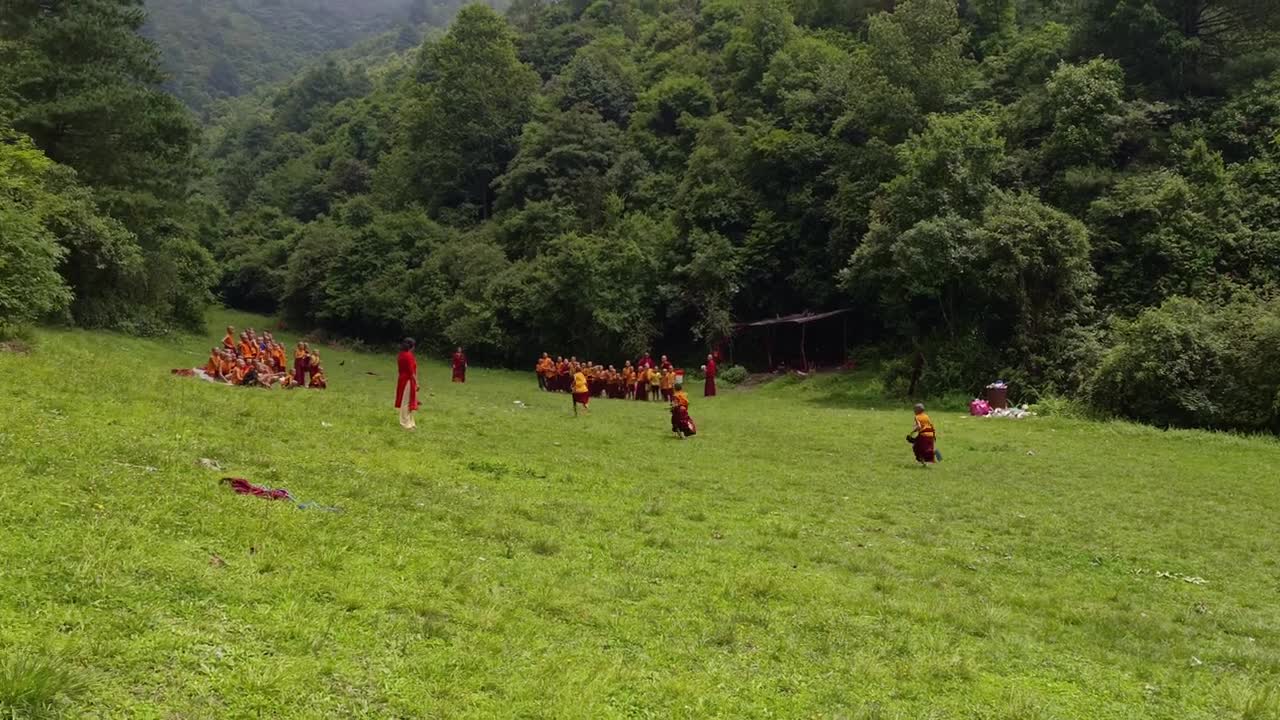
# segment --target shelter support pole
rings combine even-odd
[[[806,345],[807,323],[802,323],[801,350],[803,372],[809,372],[809,367],[807,362]]]

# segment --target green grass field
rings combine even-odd
[[[416,434],[400,430],[392,404],[395,358],[327,350],[328,392],[233,389],[169,375],[169,368],[202,364],[215,332],[208,337],[143,340],[89,332],[42,331],[32,354],[0,354],[0,717],[179,718],[750,718],[1278,718],[1280,710],[1280,444],[1272,440],[1059,419],[971,420],[954,411],[934,413],[947,462],[926,471],[913,465],[904,437],[912,421],[906,405],[882,404],[847,377],[782,382],[692,401],[700,436],[683,443],[671,438],[663,405],[596,400],[591,417],[573,418],[567,396],[538,394],[532,374],[474,369],[466,386],[451,385],[443,362],[424,365],[424,407]],[[289,489],[300,500],[345,508],[339,515],[234,494],[218,481],[226,474]],[[218,313],[209,326],[262,324],[261,318]],[[224,473],[198,466],[200,457],[217,460]]]

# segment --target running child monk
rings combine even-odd
[[[689,402],[687,394],[683,390],[682,385],[676,385],[671,398],[671,418],[673,434],[682,440],[696,434],[696,427],[688,412]]]
[[[933,464],[938,460],[935,445],[936,431],[929,417],[925,412],[924,404],[915,404],[914,409],[915,422],[913,430],[907,437],[908,442],[912,444],[915,460],[926,468],[929,464]]]
[[[572,398],[574,415],[578,416],[578,406],[581,405],[584,413],[589,414],[588,408],[590,396],[587,379],[581,367],[573,374],[572,385]]]

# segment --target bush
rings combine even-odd
[[[1147,309],[1134,320],[1117,326],[1114,344],[1107,352],[1089,387],[1089,399],[1094,408],[1156,425],[1247,430],[1280,430],[1280,368],[1273,361],[1280,351],[1280,301],[1264,303],[1242,299],[1219,307],[1207,306],[1189,298],[1172,298],[1157,308]]]
[[[748,372],[745,367],[738,365],[734,365],[720,372],[718,379],[729,385],[736,385],[741,383],[746,380],[748,376]]]

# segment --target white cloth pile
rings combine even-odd
[[[1028,410],[1026,405],[1020,407],[1016,407],[993,409],[983,417],[993,418],[1023,419],[1029,417],[1033,417],[1037,414]]]

